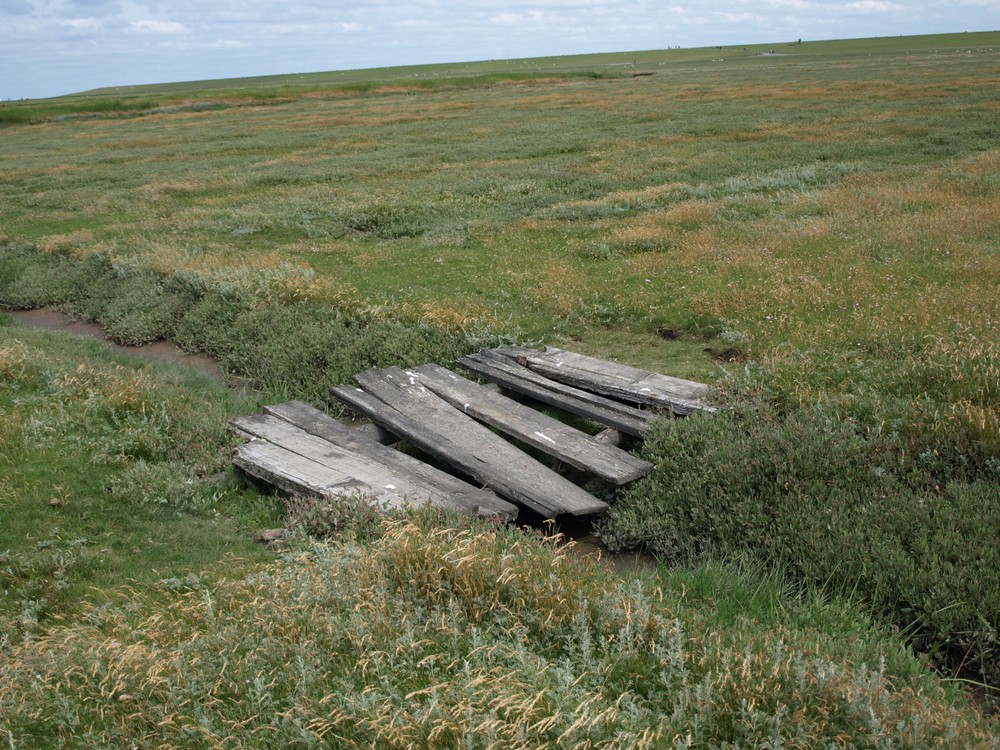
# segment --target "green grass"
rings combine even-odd
[[[999,460],[956,431],[950,444],[916,431],[924,415],[911,404],[897,401],[873,418],[884,426],[877,434],[831,404],[819,404],[780,415],[762,394],[736,393],[725,411],[713,418],[661,423],[644,447],[649,458],[660,461],[656,472],[634,486],[613,507],[601,533],[611,546],[645,546],[670,561],[687,563],[742,554],[771,561],[796,579],[846,593],[870,603],[883,618],[906,630],[913,644],[951,672],[979,674],[995,684],[1000,677],[996,623],[1000,622],[1000,560],[994,547],[972,541],[993,538],[1000,530]]]
[[[784,58],[736,57],[721,65],[687,50],[644,53],[642,65],[668,61],[656,76],[538,80],[505,86],[471,77],[464,88],[410,91],[304,93],[264,107],[163,113],[137,119],[62,123],[8,131],[12,149],[3,162],[7,184],[22,186],[5,196],[7,234],[66,252],[102,251],[144,259],[164,268],[273,264],[279,259],[309,269],[357,305],[401,309],[426,319],[478,321],[520,332],[528,339],[590,339],[602,328],[652,336],[655,328],[692,329],[692,317],[758,337],[774,327],[745,315],[760,310],[759,298],[787,294],[788,276],[816,279],[815,290],[833,293],[825,309],[810,311],[809,327],[844,323],[839,306],[862,293],[852,257],[832,259],[825,247],[877,248],[857,262],[902,258],[895,275],[919,294],[929,281],[908,261],[926,242],[899,236],[893,223],[934,222],[956,196],[964,213],[987,215],[993,208],[989,166],[995,135],[992,87],[996,55],[985,51],[993,36],[957,37],[795,45]],[[860,192],[886,201],[883,219],[858,215],[843,199]],[[689,375],[710,378],[716,368],[692,356],[684,363]],[[941,240],[960,245],[964,229],[941,224]],[[965,257],[932,270],[948,279]],[[410,74],[372,71],[368,82]],[[569,70],[573,60],[553,60],[556,70]],[[976,287],[992,282],[989,274],[971,278]],[[397,268],[406,267],[406,284],[398,283]]]
[[[226,473],[229,455],[224,429],[225,415],[250,408],[226,390],[184,370],[158,371],[113,356],[100,344],[61,334],[25,329],[7,324],[0,326],[0,505],[5,519],[0,536],[0,640],[6,646],[45,630],[50,624],[75,620],[85,601],[89,606],[124,601],[123,586],[148,587],[162,579],[197,574],[228,556],[237,570],[265,558],[249,540],[254,530],[274,519],[278,508],[240,489]]]
[[[834,746],[921,748],[938,744],[976,748],[996,747],[990,725],[935,682],[894,641],[863,623],[858,611],[810,596],[791,601],[772,578],[724,569],[623,580],[596,563],[519,532],[420,514],[367,528],[367,541],[312,545],[250,576],[180,582],[167,607],[138,600],[130,611],[102,611],[83,624],[61,628],[14,651],[0,667],[0,721],[15,749],[49,742],[70,748],[126,744],[177,747],[589,747],[630,748],[679,746]],[[714,610],[718,600],[748,612],[724,618]]]
[[[447,361],[480,345],[507,340],[552,344],[718,385],[722,416],[665,427],[648,446],[658,472],[618,498],[602,532],[613,544],[646,546],[681,568],[717,559],[746,561],[800,586],[851,595],[883,626],[895,628],[948,675],[997,680],[995,536],[1000,492],[1000,356],[994,331],[1000,316],[1000,153],[997,126],[1000,32],[703,50],[676,50],[148,87],[0,107],[6,149],[0,155],[0,302],[9,306],[61,305],[131,343],[165,337],[218,356],[230,375],[253,379],[273,397],[298,396],[322,404],[327,387],[371,365]],[[72,356],[52,370],[42,345],[23,342],[4,351],[15,390],[5,403],[16,424],[2,444],[11,487],[33,498],[32,514],[11,522],[19,592],[5,616],[45,630],[90,585],[96,601],[143,564],[113,563],[101,578],[93,525],[127,498],[140,509],[115,523],[176,523],[158,505],[179,502],[180,517],[242,529],[238,498],[201,486],[161,503],[173,474],[197,479],[225,464],[222,437],[185,438],[216,452],[192,462],[176,451],[174,427],[190,417],[181,395],[151,396],[146,380],[127,386],[139,400],[108,407],[74,389]],[[48,503],[60,487],[79,487],[91,526],[59,523]],[[174,554],[179,577],[211,559],[172,543],[148,554]],[[120,371],[89,363],[77,379],[125,383]],[[81,444],[100,458],[48,472]],[[203,417],[217,426],[237,405],[224,403]],[[30,456],[18,441],[24,431],[43,440]],[[61,583],[74,569],[96,577],[89,584]],[[30,602],[57,602],[35,617]]]
[[[225,415],[257,407],[180,368],[147,365],[119,357],[97,342],[13,325],[9,316],[0,316],[0,506],[6,516],[0,546],[0,734],[12,748],[117,746],[260,747],[376,746],[475,747],[660,747],[675,740],[743,745],[848,742],[856,746],[923,747],[944,742],[971,748],[995,748],[999,729],[971,708],[955,685],[941,682],[890,633],[845,599],[787,585],[780,571],[750,562],[620,575],[555,538],[433,512],[415,512],[383,520],[359,499],[332,506],[293,498],[285,502],[291,545],[280,560],[249,542],[257,527],[277,524],[278,504],[215,474],[227,464],[231,439],[222,432]]]

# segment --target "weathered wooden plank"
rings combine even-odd
[[[543,352],[519,347],[505,347],[494,350],[551,379],[622,400],[669,409],[676,415],[687,415],[695,411],[715,412],[714,407],[709,406],[703,399],[709,389],[706,384],[690,381],[550,347]]]
[[[604,397],[548,378],[516,363],[510,357],[499,354],[492,350],[483,350],[479,353],[460,358],[456,363],[464,369],[494,382],[511,391],[527,396],[532,399],[617,429],[634,436],[641,437],[648,429],[651,421],[655,415]]]
[[[406,504],[418,505],[426,503],[439,507],[454,507],[469,513],[479,513],[484,506],[489,514],[492,507],[506,508],[508,504],[494,497],[484,496],[471,487],[466,491],[446,492],[440,484],[434,484],[388,466],[372,457],[338,446],[273,415],[258,414],[231,418],[233,428],[256,437],[249,445],[266,441],[288,452],[282,456],[288,465],[270,466],[255,471],[243,464],[249,463],[244,451],[239,468],[256,477],[262,470],[277,475],[283,471],[286,483],[305,471],[310,484],[320,488],[331,487],[339,492],[339,487],[373,496],[390,507],[400,507]],[[289,454],[305,459],[306,463],[292,458]]]
[[[422,461],[385,445],[368,433],[341,424],[325,413],[302,401],[291,401],[284,403],[265,407],[264,412],[284,420],[311,434],[376,461],[402,476],[412,476],[431,487],[436,488],[440,497],[446,497],[461,510],[480,516],[501,517],[511,521],[517,517],[518,507],[500,498],[491,490],[475,487],[460,479]]]
[[[593,436],[595,440],[600,443],[620,447],[629,440],[629,437],[621,431],[614,428],[608,428]]]
[[[419,382],[452,405],[472,417],[581,470],[589,472],[618,485],[633,481],[652,470],[654,465],[616,447],[596,441],[593,437],[551,417],[476,384],[436,364],[427,364],[406,371],[408,375],[416,374]]]
[[[347,495],[360,495],[372,498],[376,502],[388,508],[402,508],[408,501],[392,492],[378,492],[372,487],[343,472],[339,473],[329,467],[311,460],[296,453],[264,440],[252,440],[236,448],[233,458],[233,464],[246,474],[285,492],[326,499],[332,499]]]
[[[549,518],[563,514],[582,515],[606,512],[605,503],[529,456],[432,393],[397,367],[383,370],[370,370],[355,376],[365,390],[341,386],[330,389],[333,395],[430,454],[455,466],[464,473],[480,481],[503,497],[527,506]]]
[[[389,445],[393,443],[398,442],[398,438],[391,433],[385,430],[379,426],[369,422],[365,422],[350,428],[359,434],[384,445]]]

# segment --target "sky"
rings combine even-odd
[[[42,98],[112,86],[405,65],[655,49],[870,37],[1000,29],[1000,0],[702,0],[508,0],[352,0],[229,0],[0,0],[0,99]]]

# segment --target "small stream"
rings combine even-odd
[[[175,364],[190,367],[220,383],[227,384],[218,361],[205,354],[184,352],[170,341],[160,341],[140,346],[125,346],[113,342],[98,325],[81,321],[52,308],[40,308],[29,310],[10,311],[17,323],[23,326],[61,331],[97,339],[114,351],[152,362]],[[655,570],[657,565],[655,558],[646,554],[634,552],[610,553],[592,532],[589,521],[570,520],[566,522],[568,527],[561,530],[567,539],[575,542],[573,553],[582,556],[594,556],[599,555],[619,571],[642,570]]]
[[[159,341],[140,346],[125,346],[113,342],[98,325],[81,321],[52,308],[40,308],[38,309],[11,311],[11,314],[19,324],[30,327],[67,332],[100,340],[114,351],[143,359],[151,362],[177,364],[192,368],[220,383],[226,383],[222,369],[216,360],[206,354],[184,352],[173,343],[168,341]]]

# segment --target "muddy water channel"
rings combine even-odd
[[[118,344],[109,339],[103,330],[95,324],[80,321],[51,308],[42,308],[31,310],[12,311],[11,314],[18,323],[24,326],[62,331],[98,339],[102,341],[112,350],[152,362],[178,364],[192,368],[220,383],[225,382],[222,370],[218,362],[206,354],[184,352],[171,342],[160,341],[140,346],[126,346]]]

